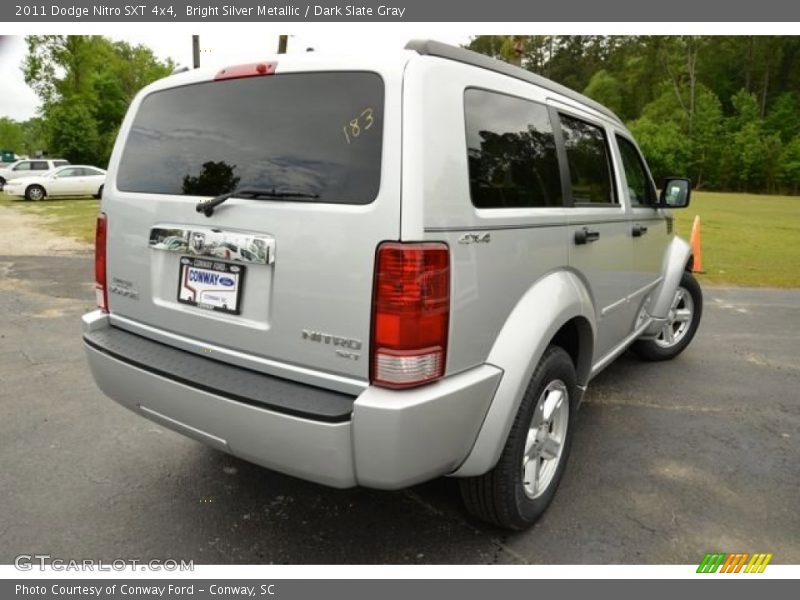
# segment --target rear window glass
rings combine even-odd
[[[313,197],[316,202],[350,204],[368,204],[376,198],[380,182],[384,92],[383,81],[377,74],[364,72],[286,74],[197,84],[152,93],[143,100],[128,136],[117,176],[117,187],[122,191],[202,196],[213,196],[241,189],[271,190],[278,194],[299,194]]]
[[[562,206],[562,194],[559,168],[553,131],[548,111],[544,105],[502,94],[475,89],[469,89],[464,93],[468,165],[472,203],[478,208],[545,207]]]

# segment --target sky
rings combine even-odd
[[[339,31],[335,24],[325,28],[305,28],[304,33],[289,36],[288,52],[304,52],[310,47],[319,52],[356,52],[368,47],[371,51],[401,49],[410,38],[429,37],[452,44],[463,44],[469,42],[469,35],[452,31],[420,30],[378,28],[372,29],[362,28],[356,35],[352,29]],[[200,32],[202,66],[223,66],[254,61],[277,51],[278,35],[264,33],[253,27],[234,29],[226,27],[220,32]],[[26,52],[24,36],[1,36],[0,44],[0,116],[22,121],[35,115],[39,104],[37,96],[25,83],[20,67]],[[110,34],[111,39],[149,46],[160,59],[171,58],[178,64],[191,66],[192,60],[191,31],[178,28],[165,35],[165,29],[128,35]]]

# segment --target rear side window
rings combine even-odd
[[[31,164],[31,169],[34,170],[49,170],[50,167],[46,161],[33,161]]]
[[[620,136],[616,136],[627,183],[628,193],[630,200],[633,205],[648,205],[655,203],[655,191],[643,161],[635,146],[628,140]]]
[[[384,91],[383,81],[377,74],[364,72],[285,74],[201,83],[152,93],[143,100],[127,138],[117,177],[117,186],[122,191],[201,196],[213,196],[241,189],[271,190],[276,193],[312,196],[313,201],[328,203],[367,204],[374,200],[379,190],[382,144]]]
[[[574,203],[608,204],[615,202],[612,181],[612,172],[606,136],[603,128],[575,118],[561,114],[560,119],[569,170]]]
[[[525,207],[563,206],[560,174],[553,131],[547,108],[537,103],[497,93],[468,88],[464,95],[469,179],[472,202],[478,208]]]
[[[58,160],[53,163],[55,167],[64,166],[69,164],[69,162],[65,160]]]

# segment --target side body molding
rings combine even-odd
[[[574,273],[567,271],[550,272],[537,281],[521,298],[508,317],[488,356],[487,363],[503,369],[503,375],[472,449],[466,459],[452,476],[474,476],[483,474],[492,468],[498,460],[533,372],[550,341],[563,325],[578,316],[582,324],[579,331],[581,346],[590,350],[583,352],[578,367],[578,384],[584,388],[588,380],[595,336],[595,313],[589,292]]]
[[[663,280],[653,293],[653,300],[649,311],[650,315],[654,319],[654,323],[645,331],[645,335],[654,335],[658,333],[663,325],[663,321],[667,316],[676,290],[691,254],[691,247],[684,239],[674,236],[665,252],[662,265]]]

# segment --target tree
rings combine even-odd
[[[690,159],[690,150],[685,143],[685,137],[678,125],[671,121],[659,123],[652,120],[647,117],[643,117],[629,124],[631,131],[638,141],[641,148],[647,159],[655,180],[659,181],[668,176],[686,173]]]
[[[159,61],[148,48],[110,40],[99,36],[27,36],[28,51],[22,67],[26,82],[39,96],[42,101],[41,113],[50,153],[62,156],[73,162],[86,162],[102,166],[107,164],[116,134],[130,102],[138,90],[149,83],[169,74],[175,68],[171,60]]]
[[[800,137],[796,137],[785,145],[782,151],[777,177],[780,184],[785,191],[794,194],[800,193]]]
[[[0,150],[10,150],[19,153],[23,153],[24,137],[24,132],[22,124],[3,116],[0,120]]]
[[[800,125],[800,36],[478,36],[470,42],[471,49],[508,61],[510,49],[514,43],[522,48],[521,66],[585,94],[612,108],[629,126],[637,137],[657,179],[664,175],[689,175],[697,185],[706,189],[797,192],[797,141]]]
[[[622,86],[618,79],[603,68],[594,74],[583,93],[589,97],[603,104],[618,114],[622,112],[623,94]]]
[[[788,142],[800,134],[800,93],[793,91],[783,93],[777,97],[764,122],[764,129],[770,133],[777,134],[783,142]]]
[[[88,106],[82,102],[55,104],[50,111],[50,117],[47,122],[49,138],[57,156],[65,158],[76,164],[97,164],[96,160],[99,153],[100,141],[100,136],[97,130],[97,124]]]

